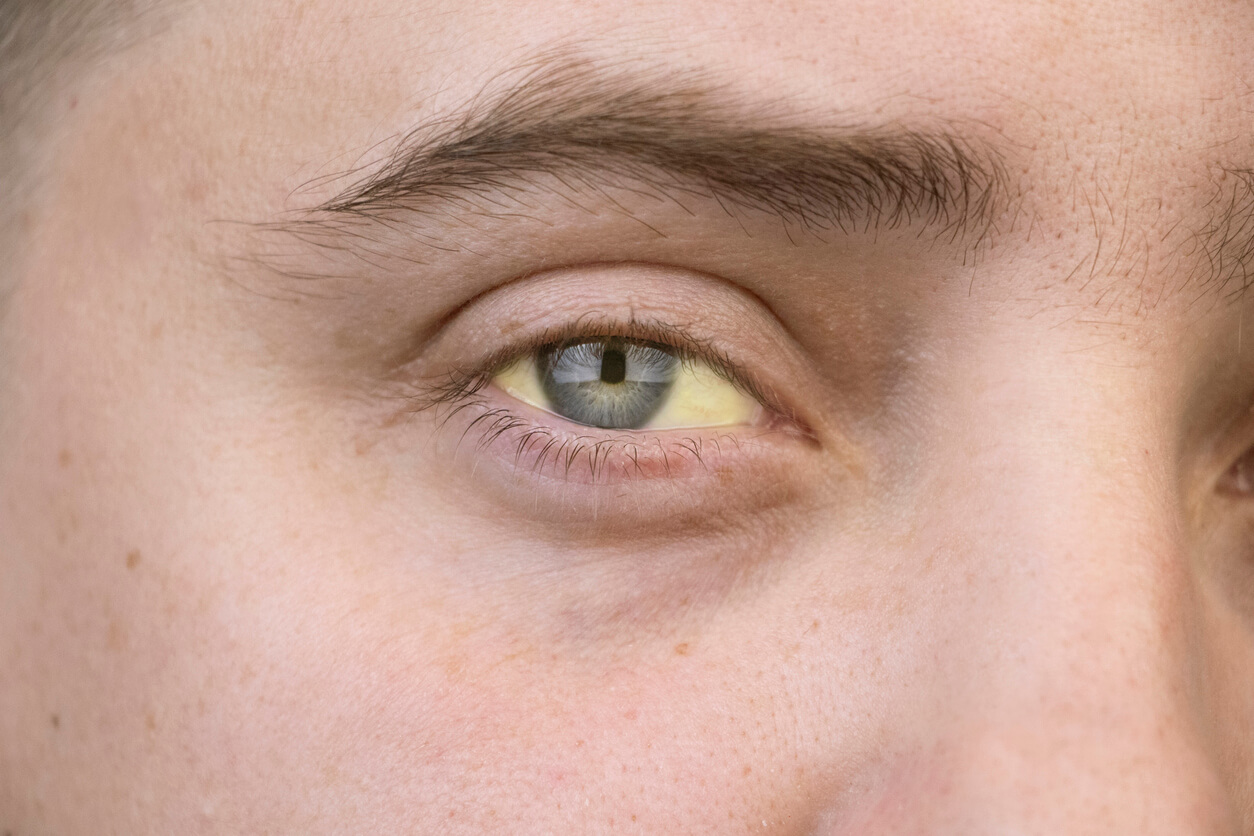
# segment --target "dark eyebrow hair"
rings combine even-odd
[[[573,193],[605,194],[606,188],[625,188],[682,203],[685,196],[715,200],[729,215],[754,210],[779,216],[787,228],[817,233],[925,224],[956,239],[973,232],[982,237],[1005,204],[1007,179],[998,153],[950,131],[902,127],[800,126],[784,105],[750,107],[739,103],[735,95],[692,74],[605,69],[583,61],[543,59],[497,95],[482,94],[461,113],[423,125],[398,141],[394,152],[367,172],[349,172],[350,185],[311,213],[325,220],[387,218],[401,212],[439,213],[480,200],[490,205],[500,196],[558,184]]]
[[[1233,303],[1244,298],[1254,280],[1254,201],[1254,169],[1223,167],[1218,170],[1214,195],[1207,205],[1209,221],[1193,235],[1200,246],[1193,247],[1196,252],[1195,268],[1189,280],[1196,281],[1199,297],[1213,296]]]

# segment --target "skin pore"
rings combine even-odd
[[[1254,337],[1245,333],[1254,200],[1254,10],[1232,2],[510,2],[228,2],[183,8],[160,30],[49,93],[39,178],[15,223],[23,258],[6,271],[0,359],[0,833],[307,833],[1240,834],[1254,829],[1254,509],[1245,456],[1254,445]],[[728,419],[622,428],[568,421],[540,383],[507,385],[512,362],[540,368],[579,341],[671,351],[728,405]]]

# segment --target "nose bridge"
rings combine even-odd
[[[1203,692],[1198,686],[1195,660],[1198,647],[1193,590],[1166,542],[1151,550],[1135,526],[1108,526],[1098,531],[1083,524],[1068,532],[1034,532],[1017,543],[985,544],[992,554],[1021,564],[986,591],[984,603],[966,609],[970,617],[939,658],[937,728],[944,730],[890,770],[891,791],[878,811],[888,818],[867,832],[1002,832],[1208,834],[1237,832],[1214,757]]]
[[[1038,436],[1026,446],[1021,439],[986,445],[987,468],[974,461],[977,485],[957,509],[942,511],[947,519],[966,519],[960,542],[944,545],[950,570],[962,574],[965,589],[947,602],[970,616],[959,621],[961,638],[970,648],[986,647],[991,655],[974,654],[972,660],[1031,682],[1033,694],[1057,694],[1061,701],[1076,703],[1076,691],[1093,691],[1093,698],[1109,699],[1115,693],[1094,687],[1101,683],[1125,691],[1188,681],[1190,649],[1198,639],[1196,618],[1198,602],[1174,484],[1162,474],[1162,455],[1153,451],[1154,441],[1134,435],[1123,440],[1123,449],[1108,443],[1099,450],[1072,435],[1058,433],[1050,441]]]
[[[929,546],[943,565],[933,607],[932,684],[927,732],[886,766],[881,791],[871,794],[837,833],[1065,833],[1214,834],[1239,832],[1213,757],[1200,678],[1200,602],[1184,539],[1170,437],[1148,421],[1120,420],[1121,410],[1071,401],[1069,410],[1040,408],[1024,423],[964,423],[965,440],[940,471],[961,476],[965,487],[935,506]]]
[[[990,652],[969,657],[1031,683],[1035,695],[1057,694],[1061,703],[1084,704],[1125,690],[1188,681],[1190,649],[1198,639],[1195,579],[1187,547],[1176,439],[1169,414],[1152,381],[1130,381],[1123,375],[1104,378],[1089,367],[1062,368],[1056,358],[1015,363],[1014,372],[999,383],[972,386],[978,396],[956,399],[954,411],[970,413],[951,424],[930,492],[948,499],[935,504],[925,527],[934,533],[933,549],[965,583],[944,603],[970,617],[952,620],[969,646]],[[960,474],[967,490],[943,492],[938,490],[951,474]],[[1085,701],[1076,692],[1094,692]],[[1091,687],[1107,682],[1109,691]]]

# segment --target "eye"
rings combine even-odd
[[[1219,482],[1220,489],[1232,495],[1247,496],[1254,494],[1254,451],[1246,451],[1229,469],[1221,478]]]
[[[803,393],[818,395],[822,380],[813,374],[809,359],[768,309],[727,281],[674,268],[617,263],[564,269],[511,282],[466,305],[438,329],[419,355],[397,370],[397,388],[406,412],[430,415],[435,452],[448,456],[445,473],[465,474],[468,489],[485,490],[529,518],[547,513],[578,514],[600,526],[644,520],[679,519],[700,508],[727,508],[732,493],[759,509],[763,492],[796,488],[798,474],[824,446],[813,418],[824,416]]]
[[[759,401],[740,390],[730,379],[699,359],[681,357],[675,349],[661,344],[618,337],[594,337],[544,346],[518,359],[496,373],[492,381],[504,392],[530,405],[583,425],[605,429],[629,430],[648,429],[658,430],[747,425],[755,423],[763,412]]]

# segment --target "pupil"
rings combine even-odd
[[[641,429],[663,405],[682,367],[682,361],[673,353],[662,347],[643,342],[614,337],[595,337],[584,341],[557,344],[539,349],[533,360],[545,401],[537,405],[581,425],[613,429]]]
[[[600,379],[605,384],[618,384],[624,382],[626,375],[626,357],[622,350],[608,348],[603,351]]]

